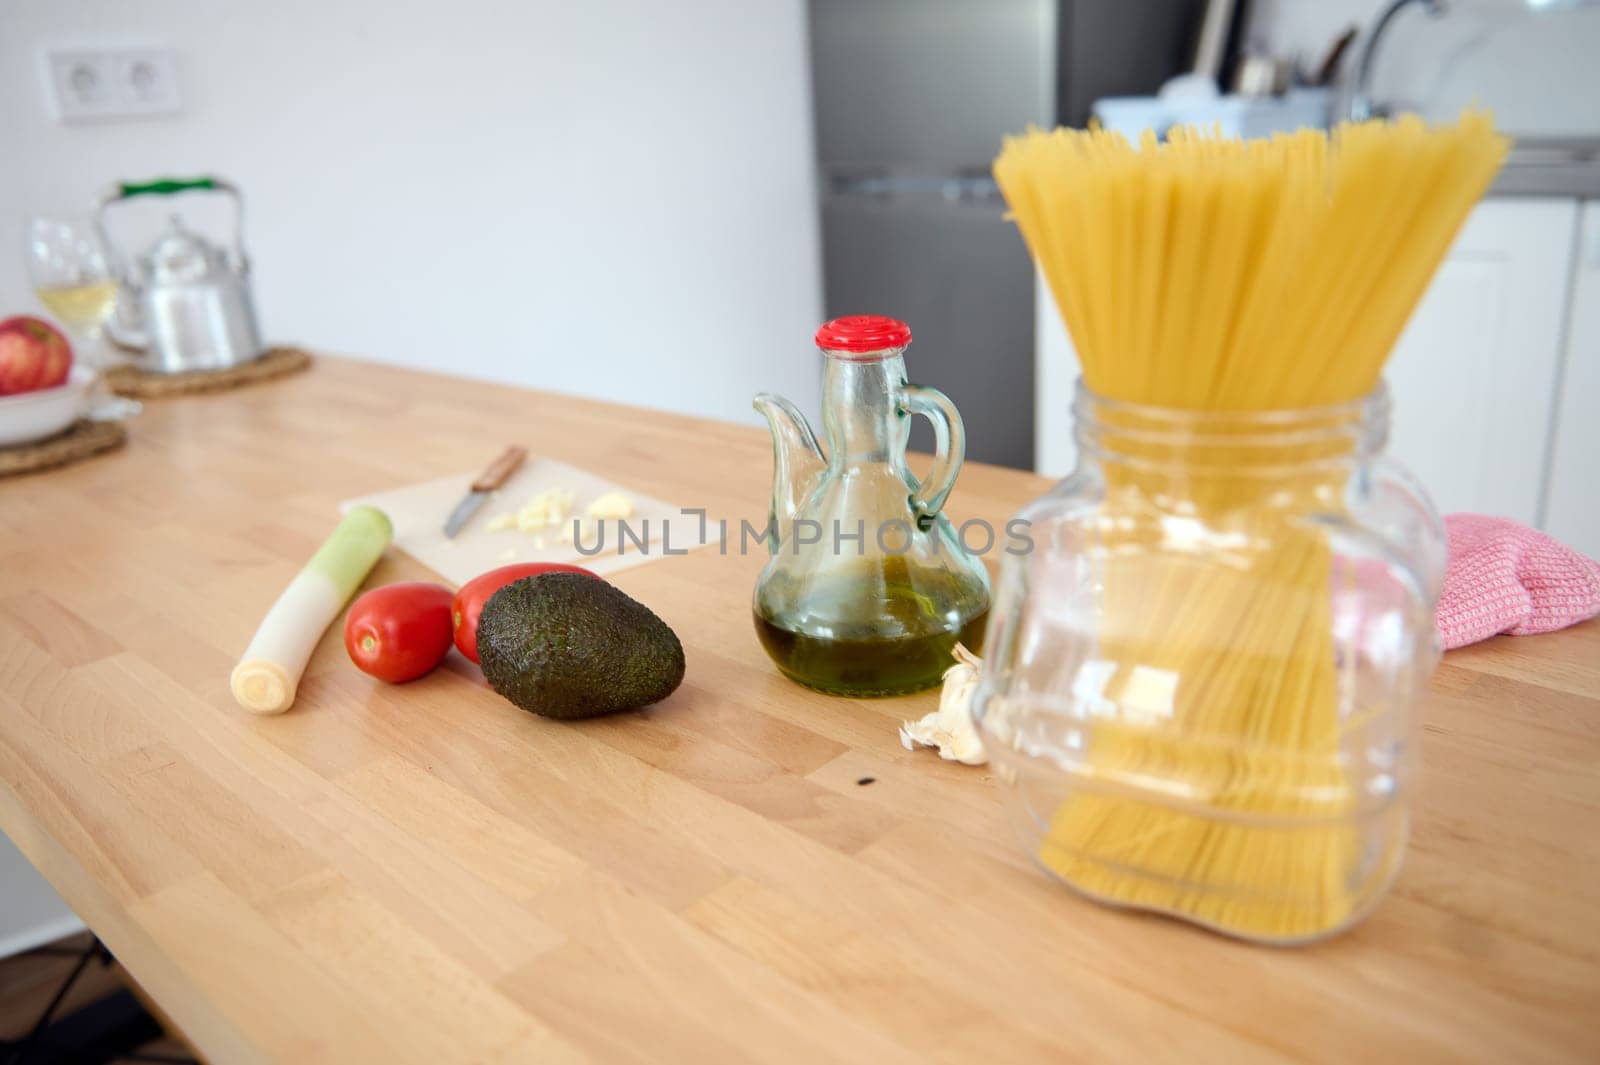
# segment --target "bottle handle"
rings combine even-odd
[[[934,388],[904,383],[900,388],[899,409],[905,415],[923,415],[931,422],[935,436],[935,455],[931,471],[911,495],[910,504],[918,519],[919,527],[925,528],[943,507],[953,486],[965,457],[965,436],[963,424],[956,406],[945,394]]]

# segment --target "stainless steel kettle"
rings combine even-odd
[[[117,310],[106,328],[117,345],[136,351],[135,364],[150,371],[167,373],[225,369],[251,360],[263,352],[249,287],[249,264],[242,245],[242,196],[235,186],[218,178],[206,177],[184,180],[167,179],[116,185],[102,196],[95,219],[103,240],[118,260],[121,287]],[[219,192],[233,197],[235,225],[231,249],[217,247],[185,227],[175,214],[164,234],[131,267],[110,238],[105,219],[110,207],[140,196],[167,196],[190,191]]]

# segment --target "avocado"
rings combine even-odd
[[[477,637],[481,668],[492,689],[525,710],[551,718],[573,720],[638,708],[664,699],[680,685],[685,673],[685,655],[677,636],[656,614],[606,581],[582,574],[552,572],[519,579],[498,590],[484,605],[478,622]]]

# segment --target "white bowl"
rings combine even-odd
[[[75,364],[69,372],[68,380],[58,387],[0,397],[0,447],[12,446],[46,438],[67,428],[88,410],[89,391],[96,375],[91,368]]]

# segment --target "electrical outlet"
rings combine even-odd
[[[45,53],[45,66],[58,120],[65,122],[109,120],[180,112],[182,104],[172,51],[148,48],[52,50]]]

